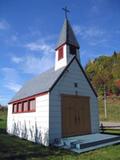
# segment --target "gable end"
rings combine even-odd
[[[80,68],[81,68],[82,72],[84,75],[86,79],[94,93],[97,98],[98,96],[90,81],[87,76],[83,68],[77,59],[78,58],[75,58]]]
[[[75,55],[73,58],[65,68],[58,78],[54,83],[50,89],[49,90],[49,91],[53,91],[52,90],[55,86],[57,83],[61,78],[65,72],[69,67],[73,61],[75,58],[79,66],[87,81],[90,86],[90,87],[92,90],[95,96],[98,97],[98,96],[90,81],[87,76],[83,68],[77,59]]]

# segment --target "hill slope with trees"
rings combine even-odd
[[[85,70],[87,74],[88,77],[96,90],[98,94],[99,95],[103,95],[105,89],[108,95],[113,94],[120,95],[120,53],[115,52],[111,55],[113,56],[101,56],[92,61],[89,61],[85,68]]]

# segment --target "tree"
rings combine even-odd
[[[88,77],[92,83],[95,89],[97,90],[98,94],[103,94],[103,87],[105,84],[108,93],[111,92],[118,94],[119,90],[118,86],[115,86],[114,81],[120,79],[120,53],[114,52],[112,56],[101,56],[92,61],[89,61],[85,68],[86,72]]]

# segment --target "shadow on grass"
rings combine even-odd
[[[3,146],[0,149],[0,160],[2,159],[11,160],[25,160],[33,158],[40,158],[38,159],[48,158],[50,156],[58,156],[62,157],[66,155],[77,155],[74,153],[63,149],[59,149],[54,147],[46,147],[39,144],[36,144],[32,142],[30,142],[26,140],[18,138],[14,136],[11,136],[7,134],[0,134],[0,146]]]
[[[120,133],[112,132],[114,133],[112,133],[108,131],[104,131],[106,132],[102,132],[100,133],[112,135],[120,136]]]
[[[6,131],[6,129],[4,128],[0,128],[0,134],[7,134]]]
[[[101,133],[105,134],[116,135],[120,136],[120,129],[114,129],[108,128],[104,128],[104,130],[101,130]]]
[[[43,158],[48,158],[49,156],[49,159],[52,155],[52,157],[56,157],[57,160],[57,157],[61,157],[61,158],[65,156],[66,155],[76,155],[78,154],[68,152],[67,154],[67,151],[60,151],[60,150],[59,148],[59,153],[53,153],[52,151],[48,153],[44,154],[46,153],[34,153],[36,152],[32,153],[28,153],[22,154],[22,153],[18,155],[11,155],[2,157],[2,159],[1,160],[3,159],[8,160],[26,160],[34,158],[45,159]]]

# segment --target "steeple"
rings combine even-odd
[[[79,49],[80,47],[74,33],[69,21],[66,16],[59,38],[57,45],[55,51],[56,49],[55,62],[55,70],[56,70],[67,65],[72,57],[75,56],[76,56],[77,59],[80,60],[79,57]]]
[[[79,45],[74,33],[72,28],[67,18],[66,20],[65,18],[64,22],[61,32],[59,38],[56,48],[56,49],[60,47],[62,45],[66,43],[67,44],[72,45],[79,49]]]

